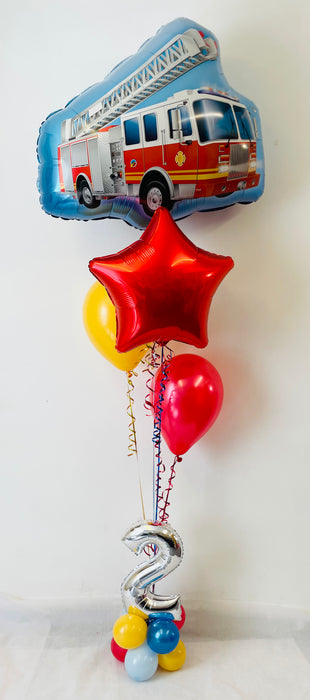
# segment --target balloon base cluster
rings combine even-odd
[[[149,680],[155,673],[158,667],[168,671],[176,671],[182,667],[186,658],[186,649],[179,632],[185,621],[185,611],[181,605],[181,620],[175,620],[173,614],[168,612],[160,612],[147,615],[137,608],[130,606],[127,614],[122,615],[114,624],[113,635],[111,642],[111,652],[117,660],[124,663],[128,675],[134,680],[139,682]]]

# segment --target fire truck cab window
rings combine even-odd
[[[186,137],[192,135],[192,130],[189,113],[187,107],[183,105],[184,106],[180,106],[181,122],[182,132],[184,137]]]
[[[240,134],[241,139],[250,140],[254,140],[255,138],[253,129],[249,113],[247,109],[243,107],[239,106],[234,106],[234,111],[236,116]]]
[[[156,114],[154,113],[150,113],[143,116],[144,127],[145,137],[146,142],[154,141],[158,139],[157,130],[157,125]]]
[[[139,123],[138,118],[127,119],[124,123],[125,139],[126,145],[134,145],[140,143],[140,138]]]
[[[237,139],[238,135],[234,115],[231,107],[229,103],[205,98],[194,102],[193,105],[197,123],[200,141],[203,143],[209,141],[231,139]]]
[[[192,130],[190,118],[188,109],[186,105],[182,105],[178,107],[180,113],[181,121],[181,126],[183,138],[192,135]],[[172,115],[172,110],[168,110],[169,130],[171,140],[173,138]]]

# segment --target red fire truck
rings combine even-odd
[[[112,92],[83,113],[62,123],[62,141],[58,154],[60,183],[61,191],[77,197],[80,203],[91,209],[100,206],[100,199],[125,195],[138,198],[150,217],[159,206],[170,208],[176,200],[211,196],[224,197],[236,191],[257,186],[260,176],[256,171],[256,139],[258,135],[255,114],[252,120],[246,106],[227,94],[207,88],[178,92],[166,100],[151,106],[138,109],[131,109],[147,97],[145,84],[136,88],[136,74],[132,94],[127,95],[131,77],[126,80],[126,89],[122,96],[119,85]],[[193,43],[199,61],[214,59],[218,53],[213,39],[203,37],[195,30],[189,30],[182,38],[183,44],[187,42],[193,55]],[[151,94],[163,87],[163,71],[161,71],[161,81],[157,87],[152,76]],[[111,124],[116,116],[120,117],[120,124]],[[169,69],[164,76],[169,83]],[[172,81],[176,77],[172,70]],[[181,56],[184,61],[184,47]]]

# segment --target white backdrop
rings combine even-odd
[[[235,258],[235,267],[216,292],[210,312],[209,345],[203,354],[218,368],[224,382],[225,400],[222,413],[210,433],[193,448],[179,465],[172,498],[171,521],[184,539],[185,559],[168,586],[203,602],[228,599],[310,607],[309,410],[309,96],[307,72],[309,61],[309,6],[306,2],[234,0],[180,1],[176,10],[163,0],[148,4],[139,0],[86,4],[77,0],[47,3],[16,0],[2,11],[2,41],[1,214],[2,233],[1,276],[1,346],[0,591],[13,594],[39,597],[118,596],[120,582],[135,562],[120,540],[125,529],[141,515],[135,462],[127,457],[126,378],[93,349],[83,328],[81,313],[84,298],[92,282],[87,263],[91,258],[117,251],[137,239],[138,232],[119,221],[69,222],[47,216],[41,210],[36,189],[37,167],[35,149],[40,122],[51,112],[103,76],[159,28],[177,16],[189,16],[214,31],[220,42],[223,69],[231,85],[258,104],[262,120],[266,165],[266,193],[257,204],[193,216],[181,222],[181,229],[200,247]],[[136,407],[141,468],[147,511],[151,517],[151,426],[142,408],[144,388],[139,380]],[[193,349],[179,345],[178,352]]]

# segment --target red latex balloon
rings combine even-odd
[[[163,344],[172,339],[191,344],[201,348],[207,345],[207,320],[212,297],[221,281],[233,266],[233,259],[209,253],[197,247],[183,234],[166,209],[159,208],[139,240],[116,254],[94,259],[88,265],[94,275],[106,288],[115,306],[117,321],[116,349],[120,352],[126,352],[139,345],[154,341]]]
[[[181,604],[181,620],[174,620],[174,623],[177,627],[180,630],[183,626],[185,622],[186,616],[185,611],[183,606]]]
[[[118,645],[114,639],[115,638],[112,638],[111,643],[111,651],[114,657],[119,661],[124,662],[126,654],[127,654],[127,649],[122,648]]]
[[[173,357],[168,367],[168,376],[162,404],[161,423],[163,436],[171,451],[176,455],[183,455],[197,441],[206,433],[215,421],[221,409],[223,398],[223,385],[220,375],[212,364],[200,356],[192,354],[184,354]],[[161,387],[162,373],[160,367],[155,376],[154,389],[154,406],[157,406]]]

